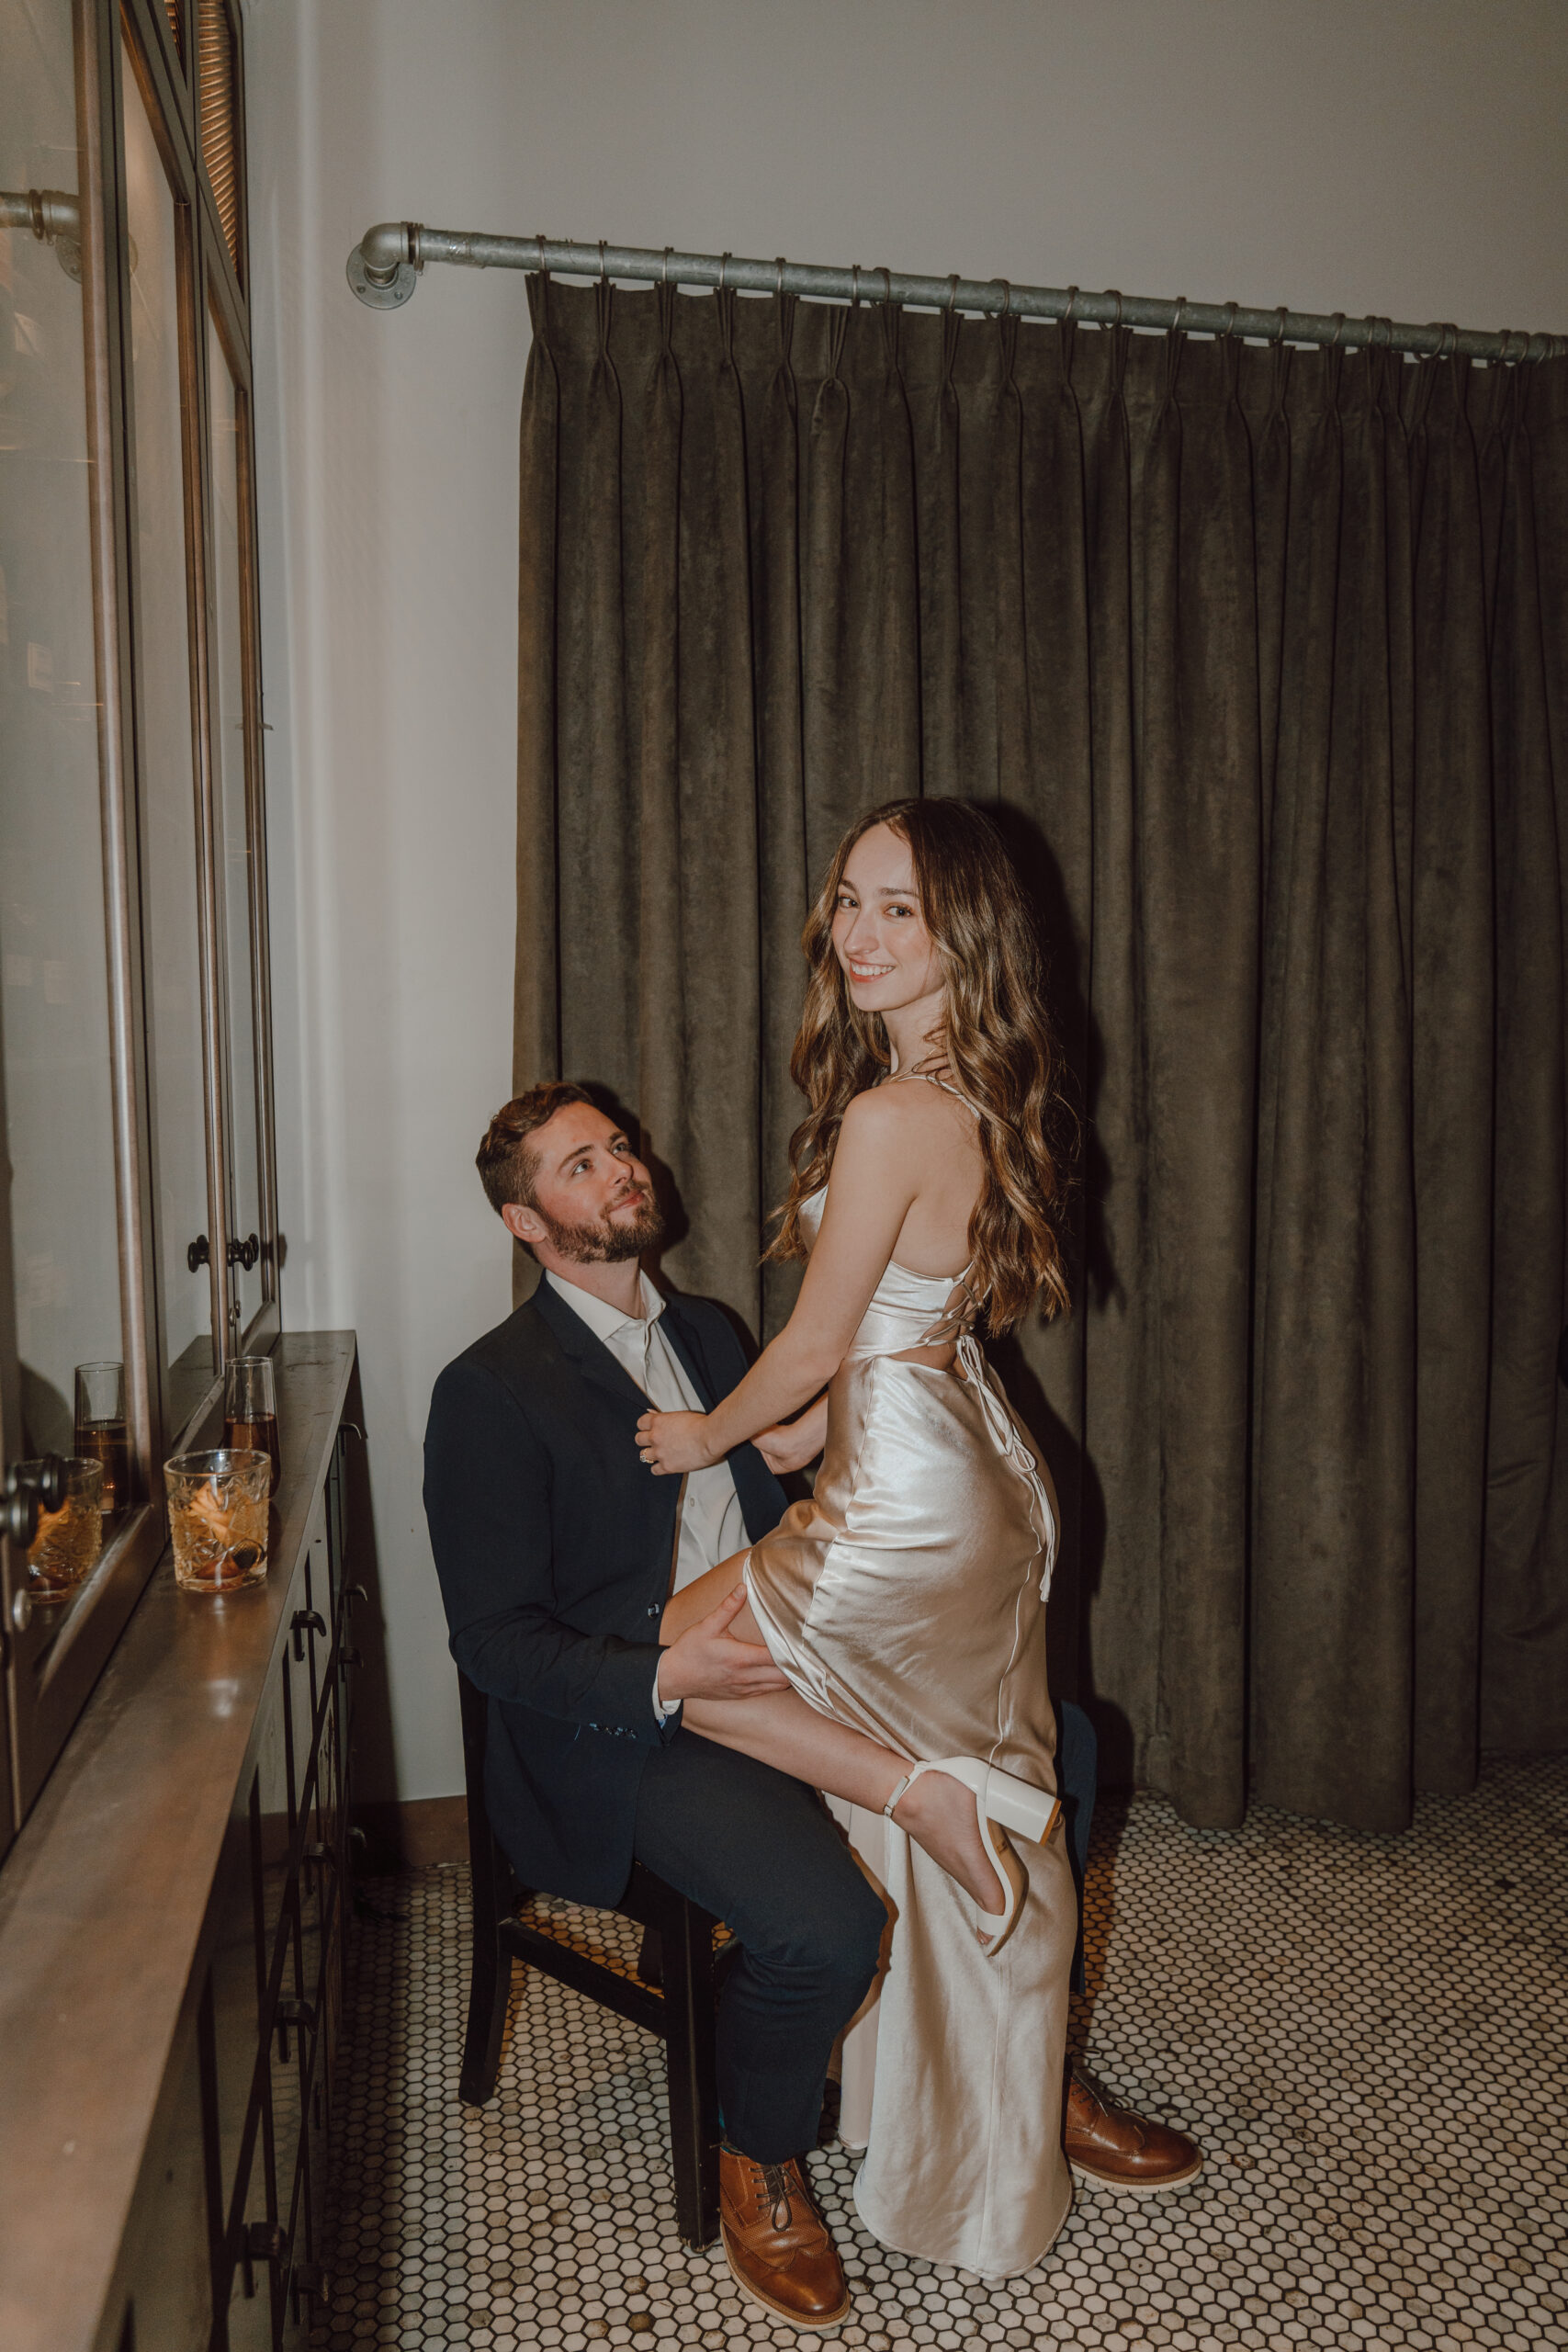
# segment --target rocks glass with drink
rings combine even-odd
[[[184,1589],[210,1593],[233,1591],[264,1581],[267,1566],[268,1504],[271,1476],[270,1457],[262,1450],[221,1448],[176,1455],[164,1464],[176,1584]]]
[[[74,1452],[77,1456],[99,1461],[102,1466],[102,1514],[107,1518],[124,1510],[131,1500],[131,1457],[126,1406],[125,1373],[122,1363],[106,1362],[79,1364],[74,1371],[75,1400]]]
[[[268,1454],[271,1465],[269,1494],[276,1491],[281,1466],[276,1415],[274,1364],[269,1356],[256,1355],[232,1357],[226,1370],[224,1445],[231,1449],[256,1449]]]
[[[83,1581],[97,1559],[102,1546],[103,1466],[97,1459],[73,1457],[63,1463],[59,1507],[53,1510],[40,1507],[37,1529],[28,1553],[28,1590],[34,1602],[50,1603],[65,1600]],[[18,1464],[18,1479],[37,1487],[42,1483],[42,1461]]]

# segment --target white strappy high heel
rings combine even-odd
[[[895,1787],[882,1811],[888,1819],[913,1781],[927,1772],[942,1772],[960,1781],[975,1796],[980,1837],[1006,1895],[1005,1906],[1001,1914],[977,1913],[987,1957],[996,1957],[1016,1926],[1027,1883],[1021,1863],[1007,1841],[995,1834],[998,1828],[1010,1830],[1033,1842],[1043,1843],[1052,1831],[1060,1810],[1059,1800],[1009,1773],[974,1758],[955,1758],[918,1762]]]

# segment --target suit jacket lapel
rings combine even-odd
[[[563,1351],[574,1363],[581,1375],[608,1394],[619,1406],[633,1408],[633,1420],[649,1407],[647,1396],[582,1319],[563,1301],[548,1283],[541,1279],[532,1302]]]
[[[716,1400],[712,1381],[708,1374],[699,1338],[694,1327],[682,1313],[677,1300],[668,1299],[660,1321],[673,1350],[684,1368],[705,1410],[713,1411]]]

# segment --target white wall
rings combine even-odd
[[[400,1795],[443,1794],[461,1786],[455,1699],[419,1499],[419,1448],[430,1385],[441,1363],[508,1310],[508,1252],[470,1167],[485,1118],[508,1091],[513,916],[516,421],[528,332],[521,277],[432,269],[405,311],[374,314],[351,298],[343,262],[365,227],[382,219],[744,253],[1320,309],[1568,332],[1568,9],[1558,0],[254,0],[247,17],[255,342],[286,1318],[293,1327],[355,1325],[361,1339]]]

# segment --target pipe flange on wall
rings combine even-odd
[[[345,272],[350,288],[363,304],[381,311],[400,308],[412,299],[419,280],[415,266],[406,259],[398,262],[389,278],[383,271],[372,271],[367,262],[362,246],[355,246],[347,258]]]

